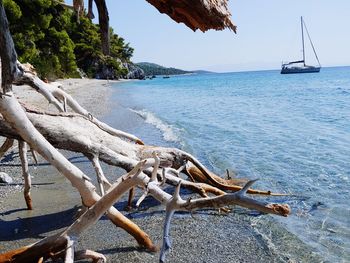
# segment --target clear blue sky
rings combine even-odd
[[[110,17],[110,24],[118,34],[126,39],[135,50],[133,60],[137,62],[145,61],[189,70],[198,69],[205,69],[221,72],[247,70],[272,69],[280,68],[281,60],[299,59],[301,55],[300,32],[300,15],[304,17],[322,65],[327,66],[350,65],[350,0],[295,0],[291,1],[283,0],[229,0],[229,8],[232,14],[232,19],[238,27],[237,35],[228,30],[222,31],[194,32],[182,24],[178,24],[165,15],[160,13],[152,6],[143,0],[122,1],[107,0]],[[311,53],[307,53],[313,63]],[[73,1],[65,1],[69,4]]]

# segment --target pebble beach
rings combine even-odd
[[[280,242],[284,251],[280,251],[281,247],[277,248],[269,242],[256,226],[264,224],[265,228],[274,227],[275,222],[272,217],[266,215],[262,221],[259,216],[251,214],[244,209],[234,207],[229,213],[224,214],[214,210],[199,211],[192,215],[185,213],[179,213],[174,217],[171,230],[172,242],[172,249],[167,257],[168,262],[321,262],[317,255],[295,237],[285,230],[274,237],[274,243]],[[28,153],[32,180],[32,195],[34,210],[30,211],[26,210],[22,192],[23,185],[17,145],[16,145],[1,159],[0,172],[5,172],[13,178],[14,182],[10,185],[0,184],[0,253],[32,243],[61,230],[68,226],[77,218],[81,204],[79,195],[67,180],[42,158],[35,165],[32,157]],[[110,262],[158,262],[159,253],[149,253],[139,248],[135,240],[123,230],[114,226],[107,218],[103,217],[81,236],[77,244],[78,249],[90,249],[104,254]],[[95,116],[102,117],[109,113],[111,105],[109,100],[112,90],[110,81],[83,79],[68,79],[59,81],[63,84],[65,90],[76,98],[78,102]],[[161,246],[163,220],[165,216],[164,208],[151,198],[147,198],[139,210],[123,212],[146,232],[147,232],[156,245]],[[13,88],[20,101],[32,103],[46,110],[55,110],[43,98],[28,87],[23,86]],[[80,154],[68,152],[63,152],[66,157],[90,177],[94,177],[92,165]],[[104,166],[105,173],[112,182],[124,172],[120,169]],[[126,203],[126,197],[116,204],[117,209],[122,211]],[[124,116],[113,116],[122,120]],[[137,196],[143,194],[138,191]]]

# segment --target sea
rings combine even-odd
[[[105,120],[117,127],[137,135],[147,144],[180,148],[193,154],[204,164],[217,174],[224,175],[227,170],[242,178],[259,179],[254,188],[289,194],[287,196],[266,198],[272,202],[280,202],[290,204],[293,213],[286,219],[276,216],[246,215],[259,220],[273,220],[273,224],[267,224],[256,231],[277,251],[283,249],[283,242],[289,242],[288,235],[276,243],[274,238],[281,228],[296,238],[295,245],[300,241],[310,249],[310,253],[317,254],[321,262],[350,262],[350,67],[334,67],[322,68],[320,73],[281,75],[277,70],[246,72],[198,74],[175,76],[168,78],[158,76],[152,80],[134,81],[113,84],[111,99],[115,106]],[[113,123],[113,115],[123,113],[131,122]]]

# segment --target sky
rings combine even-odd
[[[295,60],[301,59],[301,39],[300,16],[303,16],[320,60],[322,66],[339,66],[350,65],[350,36],[349,32],[350,24],[350,0],[295,0],[291,1],[283,0],[229,0],[229,9],[232,14],[232,19],[239,29],[236,35],[231,30],[217,31],[212,30],[205,33],[198,31],[194,32],[183,24],[179,24],[170,19],[167,15],[161,14],[154,7],[144,0],[123,1],[119,0],[106,0],[110,16],[110,25],[118,35],[122,36],[135,49],[133,58],[133,62],[153,62],[164,66],[190,70],[202,69],[220,72],[279,69],[282,61]],[[306,56],[309,64],[313,64],[315,60],[311,48],[307,42],[306,47]],[[69,4],[73,1],[65,1]]]

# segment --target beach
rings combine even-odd
[[[173,219],[171,230],[172,244],[173,248],[167,256],[167,262],[320,262],[320,258],[297,238],[285,230],[271,236],[273,243],[263,234],[259,230],[259,226],[264,225],[264,229],[274,228],[277,223],[271,216],[265,216],[263,221],[260,216],[241,208],[234,208],[227,214],[214,210],[199,211],[191,215],[187,213],[177,213]],[[29,153],[30,172],[33,177],[32,195],[34,210],[30,211],[26,210],[22,192],[21,169],[18,154],[18,150],[15,146],[3,159],[0,167],[2,172],[6,172],[13,178],[15,183],[10,186],[0,186],[0,253],[32,243],[61,230],[70,225],[77,216],[81,203],[80,196],[67,180],[41,157],[38,165],[33,164],[33,160]],[[158,262],[159,253],[149,253],[138,248],[136,241],[123,230],[114,226],[107,218],[103,217],[80,237],[77,243],[77,249],[90,249],[104,254],[110,262]],[[78,79],[59,80],[63,85],[65,90],[76,98],[78,102],[95,116],[102,118],[110,113],[112,106],[118,105],[118,101],[110,101],[112,90],[111,86],[119,83],[102,80]],[[123,213],[141,227],[157,245],[161,246],[163,221],[165,216],[164,207],[159,205],[153,198],[148,197],[139,210]],[[53,106],[48,103],[28,87],[15,87],[15,92],[21,101],[30,102],[49,110],[54,110]],[[82,154],[63,152],[69,159],[91,178],[95,178],[92,166]],[[104,165],[105,173],[112,182],[122,174],[122,170]],[[127,195],[115,205],[121,212],[126,204]],[[113,118],[118,119],[122,123],[127,121],[121,110],[119,115],[114,113]],[[280,243],[282,247],[275,247],[274,243]],[[143,120],[135,115],[138,122]],[[137,196],[143,194],[139,190]],[[172,187],[166,190],[172,192]]]

